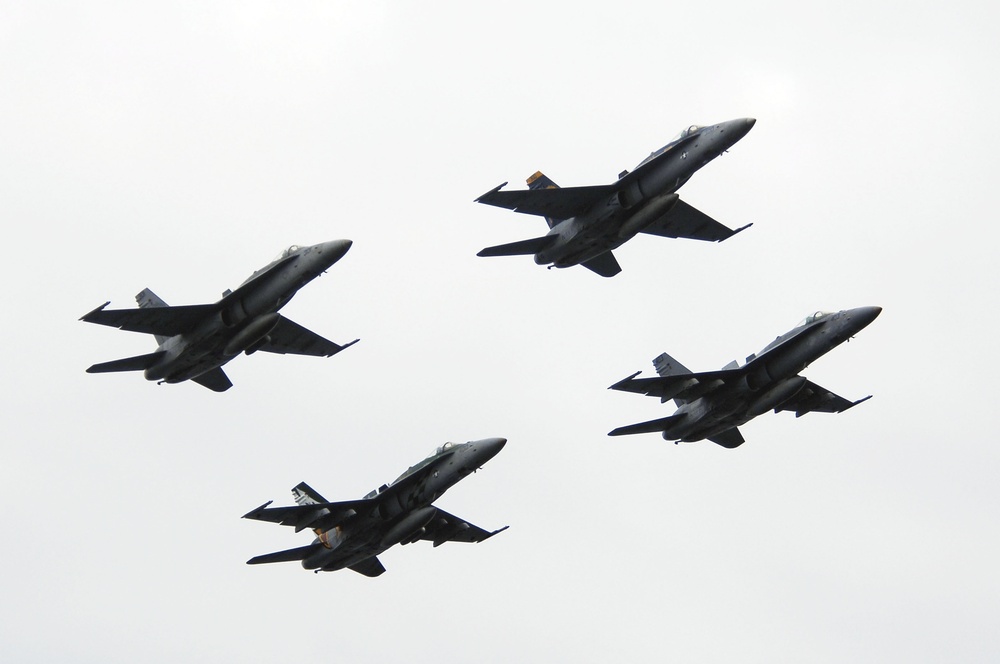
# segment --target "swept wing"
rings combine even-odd
[[[477,202],[504,208],[526,214],[542,216],[557,219],[567,219],[582,214],[603,200],[607,199],[615,190],[615,185],[607,185],[561,188],[532,189],[513,191],[500,191],[508,183],[504,183],[476,199]]]
[[[657,397],[664,401],[671,399],[691,400],[704,395],[742,377],[744,372],[742,369],[726,369],[699,373],[681,374],[637,379],[638,372],[614,384],[609,389],[625,391]]]
[[[797,418],[809,412],[840,413],[871,398],[871,395],[852,402],[807,380],[805,385],[791,398],[776,407],[775,412],[786,411],[795,412]]]
[[[243,518],[270,522],[294,527],[297,532],[309,528],[331,529],[357,514],[366,514],[377,507],[379,501],[372,499],[359,500],[269,508],[270,501],[244,515]]]
[[[502,531],[507,529],[507,526],[491,532],[483,529],[438,508],[433,520],[424,527],[424,534],[419,538],[423,540],[432,541],[435,547],[448,541],[474,543],[483,541]]]
[[[681,200],[677,200],[667,213],[640,232],[664,237],[677,238],[683,238],[717,242],[727,239],[752,225],[750,224],[734,230],[726,226]]]
[[[105,304],[84,315],[80,320],[114,327],[124,330],[168,337],[174,336],[189,331],[218,309],[215,304],[114,310],[104,309],[111,302]]]
[[[337,344],[280,315],[278,322],[268,335],[268,341],[255,350],[281,354],[295,354],[327,357],[335,354],[357,342],[357,339],[345,345]]]

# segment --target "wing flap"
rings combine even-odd
[[[157,307],[117,310],[105,310],[106,304],[84,315],[80,320],[118,328],[124,330],[167,337],[178,335],[194,328],[203,320],[217,310],[216,305],[196,305],[173,307]]]
[[[727,239],[752,225],[751,223],[735,230],[729,228],[681,200],[677,200],[667,213],[640,232],[663,237],[682,238],[718,242]]]
[[[221,367],[216,368],[206,372],[198,376],[191,378],[192,381],[215,392],[223,392],[232,387],[232,383]]]
[[[384,567],[375,555],[349,566],[348,568],[365,576],[370,577],[377,577],[386,571]]]
[[[614,276],[621,272],[621,268],[615,257],[611,251],[607,251],[591,259],[581,263],[584,267],[603,277],[609,278]]]
[[[563,220],[582,214],[612,194],[614,185],[606,185],[560,188],[545,188],[511,191],[502,191],[503,184],[478,198],[476,202],[509,209],[517,212]]]
[[[733,449],[743,444],[745,440],[737,427],[733,427],[713,436],[708,437],[708,440],[726,448]]]
[[[255,350],[280,354],[293,354],[328,357],[340,352],[358,341],[358,338],[348,344],[340,345],[325,338],[284,317],[279,315],[278,322],[268,335],[268,340]]]
[[[457,542],[476,543],[481,542],[507,529],[508,526],[490,532],[446,512],[438,508],[434,518],[424,527],[424,531],[419,539],[432,541],[435,548],[448,541]]]

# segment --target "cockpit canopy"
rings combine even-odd
[[[808,316],[798,323],[795,327],[802,327],[811,324],[824,317],[831,315],[832,312],[820,311],[816,311],[816,312]]]
[[[639,168],[662,154],[679,141],[702,129],[703,127],[699,125],[690,125],[673,138],[668,144],[653,152],[635,168]]]
[[[684,129],[670,141],[674,143],[698,131],[704,127],[697,125],[691,125]]]
[[[452,442],[447,442],[442,445],[437,447],[434,452],[431,456],[436,456],[441,454],[448,450],[452,449],[454,447],[459,444]]]
[[[278,254],[271,262],[276,262],[281,260],[299,251],[302,247],[298,245],[293,244]]]

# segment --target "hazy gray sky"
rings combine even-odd
[[[4,508],[0,659],[11,662],[536,661],[996,661],[1000,588],[996,425],[997,301],[995,162],[1000,143],[995,18],[982,3],[674,3],[616,2],[598,10],[575,3],[365,2],[74,3],[0,1],[0,207],[6,241],[0,493]],[[721,245],[640,236],[616,252],[624,272],[607,280],[580,268],[547,272],[525,257],[482,259],[479,248],[541,234],[541,220],[474,204],[472,199],[507,179],[515,189],[538,168],[564,186],[607,183],[691,123],[708,124],[747,115],[759,120],[747,137],[685,184],[681,197],[729,226],[755,226]],[[219,395],[193,384],[158,386],[135,374],[85,375],[91,363],[153,351],[151,338],[77,322],[105,299],[123,308],[146,286],[174,305],[213,301],[288,244],[353,239],[349,255],[298,295],[282,313],[330,339],[362,342],[332,359],[254,355],[226,366],[235,388]],[[696,371],[715,369],[758,350],[812,310],[884,306],[876,322],[803,373],[847,398],[875,397],[843,415],[765,415],[742,428],[748,443],[732,451],[708,443],[674,446],[653,435],[608,439],[610,428],[670,414],[669,405],[605,389],[665,350]],[[389,571],[376,580],[345,572],[313,576],[294,564],[247,567],[250,556],[308,543],[308,535],[238,517],[268,499],[288,505],[291,487],[304,479],[331,500],[350,500],[393,478],[442,442],[507,436],[505,451],[438,502],[484,528],[512,527],[483,545],[399,546],[380,557]]]

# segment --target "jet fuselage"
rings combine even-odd
[[[319,531],[313,543],[314,550],[301,561],[305,569],[332,571],[344,568],[374,556],[396,544],[414,542],[424,533],[425,527],[435,519],[437,509],[431,504],[448,489],[479,468],[496,455],[506,443],[505,438],[491,438],[466,443],[444,445],[440,451],[409,469],[390,485],[372,491],[364,498],[373,501],[371,509],[360,511],[341,525],[331,529]],[[395,487],[400,484],[407,485],[406,479],[428,467],[433,468],[416,483],[399,491]]]
[[[662,433],[663,439],[690,442],[706,439],[745,423],[768,410],[775,408],[794,396],[807,382],[799,373],[814,361],[850,338],[873,321],[881,311],[881,307],[862,307],[824,315],[797,327],[775,339],[759,355],[749,357],[746,365],[739,370],[744,374],[740,381],[724,383],[720,380],[718,389],[711,390],[711,385],[706,386],[710,393],[683,403],[674,415],[684,415]]]
[[[350,240],[338,240],[305,247],[296,247],[252,275],[234,293],[229,293],[220,301],[218,310],[198,324],[192,331],[170,337],[161,342],[158,349],[166,353],[157,363],[145,370],[144,375],[147,380],[176,383],[185,381],[222,366],[242,352],[249,354],[267,340],[267,335],[278,322],[277,311],[290,301],[298,290],[317,277],[346,254],[352,244]]]
[[[667,213],[677,200],[676,192],[695,172],[720,155],[749,132],[756,121],[751,118],[742,118],[704,127],[690,127],[679,138],[653,153],[630,173],[623,175],[615,185],[612,193],[604,203],[599,203],[583,214],[560,221],[547,234],[558,238],[550,246],[535,254],[534,259],[537,264],[563,268],[579,264],[618,247]]]

